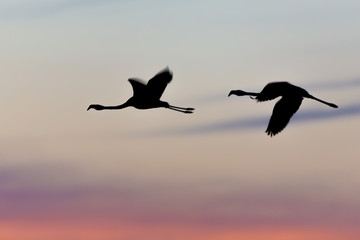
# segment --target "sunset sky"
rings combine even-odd
[[[0,239],[15,240],[58,240],[69,239],[92,240],[349,240],[360,240],[360,127],[360,14],[360,2],[356,0],[271,0],[267,1],[217,0],[148,1],[133,0],[1,0],[0,5],[0,105],[1,109],[0,144]],[[306,98],[286,129],[271,139],[265,131],[275,101],[257,103],[248,97],[227,96],[231,89],[259,91],[270,81],[287,81],[307,89],[312,95],[338,105],[337,110]],[[140,110],[129,108],[116,111],[85,111],[90,104],[119,105],[132,96],[132,89],[127,79],[134,77],[148,80],[167,66],[175,75],[161,98],[176,106],[196,108],[194,114],[185,114],[165,109]]]

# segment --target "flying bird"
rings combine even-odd
[[[279,133],[286,127],[290,120],[292,116],[296,113],[300,106],[302,102],[303,98],[309,98],[320,102],[334,108],[338,108],[338,106],[332,103],[327,102],[317,98],[311,95],[304,89],[286,82],[273,82],[266,85],[260,93],[247,92],[240,90],[232,90],[227,96],[233,95],[242,96],[247,95],[255,99],[259,102],[267,101],[272,100],[280,96],[283,97],[275,104],[266,132],[268,135],[273,136]]]
[[[193,113],[194,108],[186,108],[174,106],[171,105],[167,102],[161,101],[160,99],[167,85],[172,79],[172,72],[167,68],[158,73],[145,84],[140,79],[130,78],[129,81],[133,89],[133,96],[124,103],[120,105],[114,106],[105,106],[97,104],[92,104],[86,109],[88,110],[92,109],[99,110],[103,110],[107,109],[112,110],[120,109],[132,106],[138,109],[146,109],[157,108],[162,107],[181,112],[186,113]]]

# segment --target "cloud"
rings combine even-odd
[[[116,185],[111,182],[103,182],[95,183],[89,180],[85,173],[79,170],[75,170],[71,167],[67,167],[56,165],[51,166],[49,165],[44,166],[36,165],[30,166],[3,167],[0,171],[0,210],[1,214],[0,219],[9,219],[32,220],[47,219],[68,218],[72,218],[76,219],[88,216],[98,216],[107,215],[111,218],[114,212],[127,205],[128,207],[137,199],[142,199],[143,191],[138,188],[132,189],[126,180],[122,179],[124,183]],[[136,191],[141,190],[141,192]]]
[[[323,82],[310,83],[305,85],[304,88],[324,90],[344,89],[349,88],[353,88],[360,87],[360,79],[358,78],[353,78],[355,79],[341,80],[335,80],[331,81]]]
[[[163,224],[178,224],[194,226],[225,228],[255,226],[281,226],[346,225],[357,224],[360,218],[358,195],[350,189],[339,194],[337,187],[330,187],[328,182],[319,183],[307,182],[296,183],[291,181],[265,186],[248,183],[243,185],[237,184],[227,189],[216,190],[224,183],[194,182],[190,184],[152,183],[147,182],[121,181],[96,184],[87,182],[81,183],[75,181],[71,184],[61,184],[53,177],[62,175],[65,180],[73,179],[76,172],[64,169],[59,171],[54,167],[48,166],[41,171],[30,169],[15,167],[2,168],[0,172],[1,179],[0,192],[0,220],[39,221],[43,220],[52,221],[59,219],[67,219],[76,220],[93,219],[128,223]]]
[[[317,120],[329,119],[338,118],[350,117],[360,115],[360,104],[354,104],[352,105],[348,105],[343,107],[339,105],[339,109],[330,109],[330,111],[324,111],[326,110],[321,111],[313,110],[303,111],[298,113],[293,117],[292,121],[297,122],[301,122]]]
[[[125,0],[68,0],[66,1],[53,1],[38,3],[33,3],[29,2],[15,5],[11,5],[3,7],[0,12],[0,19],[16,19],[20,18],[22,19],[26,18],[41,17],[65,12],[69,10],[91,6],[101,5],[113,3],[117,3],[127,1]]]
[[[265,131],[267,125],[270,118],[270,116],[258,116],[260,117],[246,118],[240,118],[232,119],[225,121],[209,123],[190,127],[179,128],[175,128],[163,130],[159,130],[151,133],[152,136],[171,135],[178,135],[201,134],[206,134],[223,132],[244,131],[248,131],[256,129],[262,129]],[[295,114],[291,120],[291,122],[295,122],[300,123],[319,120],[325,120],[349,117],[357,116],[360,115],[360,104],[352,104],[354,105],[341,106],[337,109],[317,110],[305,110],[301,109]]]

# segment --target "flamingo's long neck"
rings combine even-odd
[[[108,110],[113,110],[122,109],[130,106],[131,105],[125,103],[120,105],[114,106],[103,106],[104,111],[105,109]]]
[[[260,93],[250,92],[246,92],[245,91],[246,95],[253,96],[258,96],[259,94]]]
[[[131,103],[129,100],[123,104],[115,106],[105,106],[97,104],[93,104],[89,106],[87,110],[92,109],[99,110],[97,111],[104,110],[115,110],[125,108],[133,105]]]

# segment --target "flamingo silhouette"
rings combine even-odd
[[[332,103],[327,102],[317,98],[311,95],[304,89],[286,82],[273,82],[266,85],[260,93],[247,92],[240,90],[232,90],[227,96],[234,95],[241,96],[248,95],[252,98],[251,96],[255,96],[255,99],[259,102],[267,101],[272,100],[282,95],[282,98],[275,104],[266,132],[268,135],[273,136],[277,134],[283,130],[287,125],[292,117],[296,112],[299,108],[301,104],[304,97],[312,99],[320,102],[334,108],[338,108],[338,106]]]
[[[166,102],[160,100],[161,97],[167,85],[172,79],[172,72],[167,68],[157,74],[152,78],[145,84],[140,80],[132,78],[129,79],[130,84],[132,85],[133,91],[133,96],[124,103],[120,105],[114,106],[105,106],[97,104],[92,104],[86,109],[88,110],[92,109],[99,110],[103,110],[107,109],[112,110],[120,109],[132,106],[138,109],[146,109],[164,107],[172,110],[181,112],[186,113],[193,113],[194,108],[186,108],[173,106]]]

